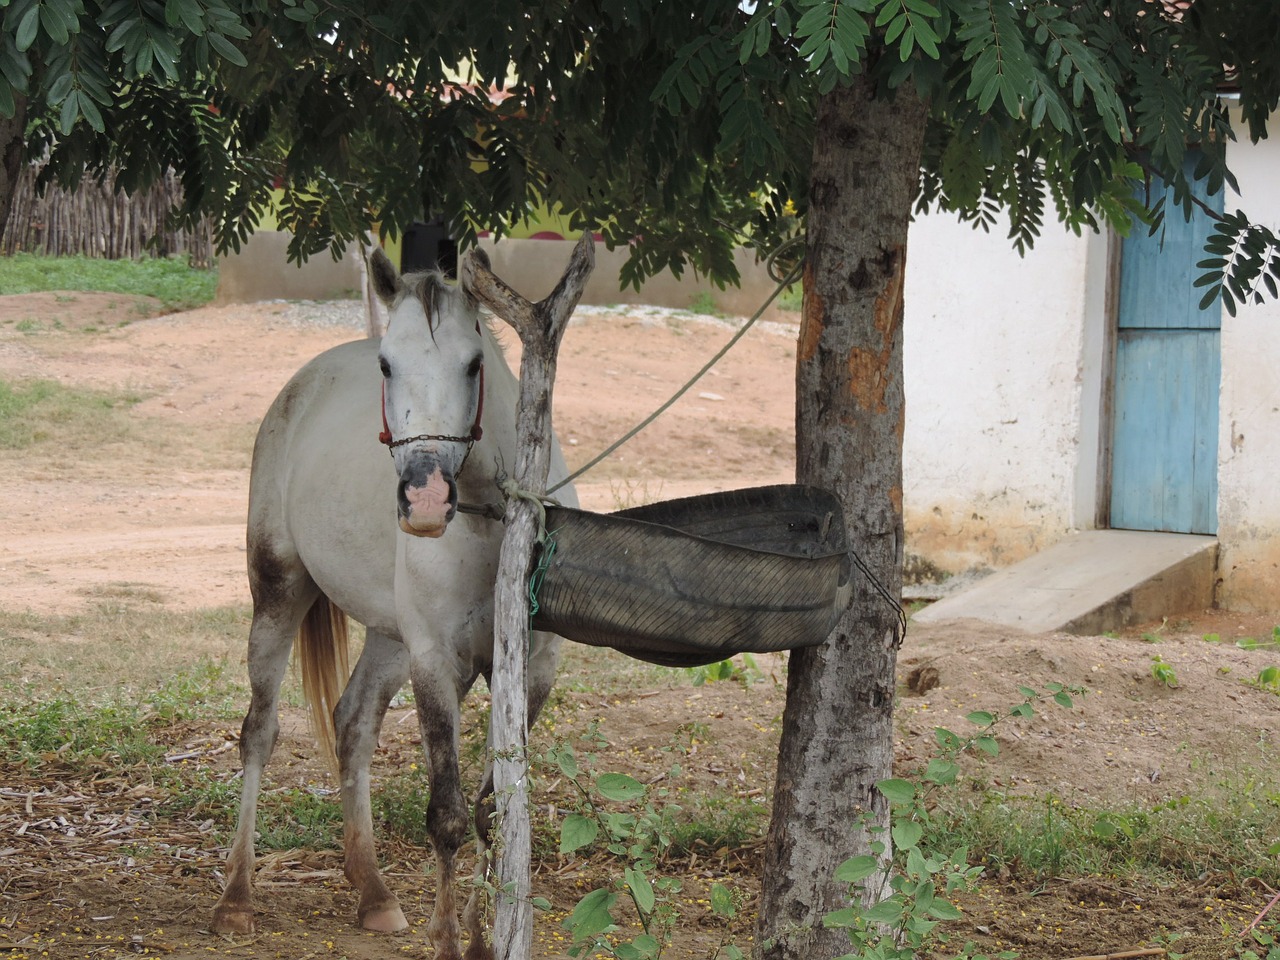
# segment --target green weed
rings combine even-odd
[[[697,687],[709,682],[734,681],[746,686],[761,681],[764,676],[753,656],[748,653],[741,655],[739,663],[736,659],[726,659],[712,664],[686,669],[691,678],[693,686]]]
[[[155,258],[139,260],[104,260],[81,257],[50,257],[22,253],[0,259],[0,291],[9,294],[50,291],[88,291],[111,292],[157,298],[166,311],[188,310],[208,303],[214,298],[217,282],[217,269],[194,269],[183,260]]]
[[[707,291],[702,291],[692,297],[689,308],[691,313],[721,318],[726,316],[717,306],[712,294]]]
[[[1151,658],[1152,661],[1150,671],[1152,678],[1159,684],[1169,688],[1176,688],[1179,684],[1174,668],[1158,654]]]

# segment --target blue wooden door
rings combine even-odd
[[[1149,235],[1139,224],[1122,245],[1114,380],[1110,524],[1114,528],[1208,534],[1217,531],[1218,400],[1220,379],[1220,303],[1199,311],[1200,290],[1192,286],[1212,220],[1201,210],[1188,222],[1169,197],[1163,238]],[[1222,212],[1222,192],[1204,201]]]

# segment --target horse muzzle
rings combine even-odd
[[[436,538],[442,536],[456,513],[458,494],[454,475],[445,472],[435,457],[414,457],[401,474],[397,494],[397,509],[399,526],[405,532],[415,536]]]

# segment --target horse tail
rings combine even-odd
[[[349,643],[348,620],[345,613],[322,594],[313,604],[304,618],[295,641],[295,649],[312,732],[325,759],[334,773],[338,773],[334,712],[349,675]]]

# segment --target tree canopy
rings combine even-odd
[[[1258,139],[1280,97],[1280,12],[1267,0],[1098,0],[995,3],[988,0],[765,0],[753,6],[720,0],[674,5],[648,0],[567,0],[546,4],[409,3],[387,7],[313,0],[14,0],[5,7],[0,35],[0,115],[12,116],[20,98],[31,103],[28,156],[51,152],[49,175],[68,181],[118,163],[126,190],[171,165],[182,172],[190,209],[214,214],[223,246],[234,246],[253,230],[278,183],[285,188],[282,224],[295,232],[294,256],[308,256],[351,241],[375,222],[394,232],[429,212],[443,215],[464,242],[480,230],[500,232],[538,206],[559,208],[577,225],[594,224],[610,245],[634,244],[628,281],[687,264],[722,281],[735,279],[730,249],[743,241],[766,249],[799,229],[810,202],[808,178],[817,98],[854,75],[868,75],[882,94],[907,86],[929,105],[918,201],[991,229],[1005,210],[1012,243],[1025,250],[1051,218],[1078,230],[1108,225],[1126,232],[1134,214],[1158,225],[1163,209],[1141,212],[1132,183],[1157,175],[1172,183],[1177,205],[1195,202],[1181,161],[1189,143],[1203,150],[1195,175],[1210,192],[1231,181],[1225,147],[1237,135],[1226,96],[1238,97],[1241,132]],[[1232,211],[1218,224],[1228,304],[1275,285],[1264,265],[1277,266],[1275,235]]]

